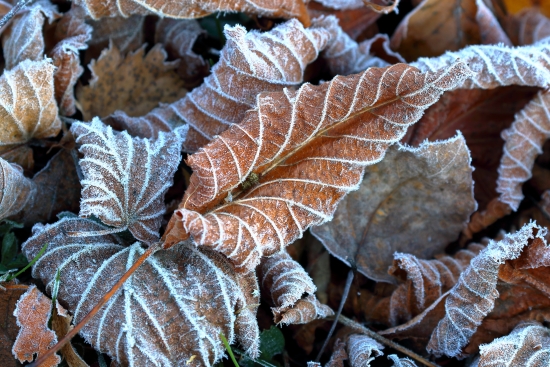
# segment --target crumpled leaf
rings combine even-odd
[[[75,6],[69,12],[65,13],[56,26],[55,34],[59,41],[50,53],[53,63],[56,68],[54,75],[55,96],[60,109],[60,113],[69,116],[75,114],[76,110],[75,106],[74,87],[78,79],[82,74],[84,70],[80,64],[80,60],[79,51],[88,48],[87,43],[91,38],[92,27],[85,23],[85,13],[83,9]]]
[[[81,182],[83,187],[80,213],[81,217],[96,216],[104,223],[115,228],[108,231],[112,233],[121,232],[128,229],[136,239],[150,244],[158,239],[158,232],[165,209],[163,201],[164,195],[173,182],[173,177],[181,158],[180,152],[181,140],[176,133],[160,133],[157,140],[152,140],[130,137],[127,132],[114,133],[110,127],[104,125],[99,119],[95,118],[91,123],[76,123],[71,126],[71,131],[76,137],[76,143],[80,145],[79,151],[85,155],[79,162],[84,178]]]
[[[330,33],[323,27],[304,28],[302,24],[293,18],[266,33],[247,32],[243,26],[225,27],[226,44],[220,55],[220,60],[211,70],[212,74],[206,78],[201,86],[188,93],[186,97],[168,106],[158,108],[142,118],[129,119],[122,114],[112,116],[121,124],[119,128],[128,130],[130,134],[149,137],[146,133],[170,130],[178,125],[169,123],[176,120],[180,126],[185,121],[191,126],[184,144],[184,151],[194,152],[233,124],[241,122],[247,111],[256,105],[257,95],[262,92],[280,91],[286,86],[297,86],[302,83],[305,67],[317,58],[319,51],[325,47],[330,38]]]
[[[22,168],[15,164],[11,164],[0,157],[0,194],[0,219],[4,219],[12,216],[20,212],[34,196],[36,191],[36,188],[32,181],[24,176]]]
[[[317,319],[328,317],[334,315],[334,311],[328,306],[320,303],[314,295],[309,295],[306,297],[298,300],[292,307],[278,308],[272,308],[275,323],[284,325],[305,324]]]
[[[309,26],[309,19],[306,7],[302,0],[255,0],[251,1],[239,0],[230,2],[218,0],[194,1],[172,1],[158,2],[147,0],[110,0],[106,1],[88,0],[77,0],[75,3],[85,8],[90,16],[94,19],[98,19],[104,17],[122,16],[127,17],[134,14],[146,15],[149,14],[155,14],[161,17],[180,18],[200,18],[216,12],[242,12],[272,18],[286,18],[284,19],[296,18],[302,22],[305,26]]]
[[[193,365],[211,366],[223,357],[224,348],[218,334],[223,333],[230,342],[238,341],[252,358],[257,357],[259,332],[255,317],[258,298],[252,294],[258,294],[255,274],[237,274],[227,259],[215,251],[197,248],[186,243],[181,243],[165,251],[160,251],[148,258],[93,319],[79,332],[96,350],[107,353],[120,364],[132,366],[146,366],[161,363],[165,366],[182,366],[195,354]],[[58,270],[60,274],[58,298],[73,312],[75,325],[84,317],[118,280],[144,251],[139,242],[127,247],[114,235],[107,235],[91,237],[67,237],[68,232],[101,232],[108,228],[88,219],[66,217],[51,225],[36,225],[33,229],[33,236],[23,244],[22,249],[27,258],[33,258],[45,242],[49,244],[47,252],[33,265],[33,277],[43,281],[47,290],[51,290]]]
[[[17,324],[20,328],[15,342],[12,348],[13,355],[21,362],[32,362],[36,354],[38,357],[54,346],[57,342],[56,334],[48,326],[52,307],[51,300],[38,290],[35,285],[31,285],[25,294],[23,294],[17,303],[14,315],[17,319]],[[57,355],[53,354],[40,366],[51,367],[57,366],[61,362],[61,358]]]
[[[468,342],[477,329],[481,322],[493,308],[499,293],[496,289],[500,266],[507,260],[512,260],[518,258],[524,248],[531,242],[541,242],[546,245],[544,238],[547,230],[538,226],[534,223],[529,223],[521,228],[518,232],[506,235],[503,240],[497,242],[491,241],[485,249],[471,261],[470,265],[461,275],[458,282],[450,292],[445,302],[446,314],[433,332],[427,350],[437,356],[445,355],[450,356],[460,356],[463,348]]]
[[[31,139],[42,139],[56,136],[60,132],[61,122],[57,116],[58,110],[54,95],[53,75],[54,71],[54,66],[46,60],[36,62],[28,60],[24,60],[11,70],[6,70],[0,78],[0,156],[8,155],[15,149],[27,149],[27,154],[17,156],[24,157],[23,162],[17,161],[13,163],[26,163],[25,168],[32,168],[34,163],[30,148],[20,148]]]
[[[2,290],[1,289],[0,306],[0,315],[4,315],[0,319],[0,357],[4,367],[16,367],[20,365],[12,355],[12,346],[16,339],[19,330],[16,323],[16,319],[13,314],[18,300],[27,290],[28,287],[24,285],[11,285]]]
[[[85,120],[89,122],[94,116],[104,117],[118,110],[122,110],[131,116],[137,116],[144,115],[159,104],[172,102],[184,96],[186,91],[183,87],[183,82],[175,71],[179,61],[165,61],[167,56],[161,45],[157,44],[145,56],[145,47],[130,53],[124,57],[115,45],[111,44],[109,48],[103,51],[98,60],[92,62],[89,67],[93,76],[89,85],[77,89],[77,98]]]
[[[281,251],[311,225],[318,225],[330,220],[338,202],[347,192],[357,189],[365,167],[382,159],[387,148],[404,135],[407,126],[417,121],[425,109],[436,101],[445,90],[452,89],[470,75],[467,67],[459,62],[451,67],[436,73],[421,74],[407,65],[399,64],[382,69],[372,67],[363,73],[347,77],[336,77],[332,81],[316,86],[306,84],[297,91],[286,90],[259,96],[257,108],[249,113],[243,123],[233,126],[208,145],[190,157],[187,162],[193,169],[189,187],[179,209],[174,214],[164,236],[168,246],[192,235],[198,245],[214,246],[236,263],[252,270],[262,255],[269,255]],[[227,204],[215,207],[226,198],[232,200]]]
[[[393,354],[392,355],[388,355],[388,359],[389,359],[394,363],[392,367],[417,367],[417,366],[414,361],[408,358],[399,358],[397,355]]]
[[[349,362],[352,367],[368,367],[375,358],[383,355],[382,349],[385,348],[373,339],[365,335],[359,334],[351,334],[347,342],[347,353],[349,357]]]
[[[332,353],[329,362],[324,367],[344,367],[344,361],[349,359],[349,357],[347,353],[345,348],[347,343],[339,339],[337,339],[334,344]]]
[[[517,14],[509,15],[504,22],[504,27],[510,39],[514,45],[526,45],[535,43],[549,36],[550,36],[550,20],[539,12],[539,8],[527,8]]]
[[[22,60],[41,61],[44,55],[45,43],[43,32],[43,28],[46,18],[50,24],[61,16],[56,7],[49,1],[43,0],[35,3],[29,6],[27,11],[21,12],[15,16],[11,24],[7,30],[2,33],[2,46],[6,63],[6,69],[11,69],[18,65]]]
[[[480,356],[478,362],[477,367],[488,367],[500,365],[511,366],[540,367],[547,366],[550,362],[550,330],[536,322],[527,322],[519,325],[508,335],[494,340],[489,344],[480,346]]]
[[[447,244],[455,240],[476,208],[473,192],[472,170],[468,148],[462,134],[448,140],[436,142],[425,142],[417,148],[397,145],[389,149],[384,160],[377,164],[368,167],[358,190],[350,194],[340,203],[332,221],[317,227],[313,227],[311,231],[335,257],[372,279],[388,282],[395,282],[395,278],[388,274],[388,269],[392,264],[395,252],[404,252],[423,258],[432,258],[435,254],[443,252]]]
[[[510,41],[493,14],[482,0],[462,0],[459,4],[451,1],[425,0],[412,11],[402,21],[392,36],[391,45],[394,50],[398,52],[407,60],[412,61],[421,56],[431,57],[440,55],[447,51],[456,51],[468,45],[475,44],[497,44],[501,43],[511,45]]]
[[[100,55],[101,51],[109,47],[110,43],[117,47],[121,54],[126,54],[142,47],[144,40],[143,30],[145,17],[138,15],[134,15],[127,18],[121,17],[104,18],[97,20],[88,19],[87,23],[93,27],[92,35],[91,39],[88,43],[89,46],[86,52],[84,64],[89,64],[92,59],[97,59]]]

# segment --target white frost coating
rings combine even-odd
[[[326,7],[333,9],[338,10],[357,9],[365,6],[363,0],[315,0],[315,2],[317,2],[321,4]]]
[[[488,313],[493,309],[495,300],[498,298],[499,294],[496,288],[499,268],[506,260],[512,260],[518,258],[529,241],[538,238],[546,244],[544,237],[548,229],[538,226],[535,222],[531,222],[512,234],[508,234],[500,241],[492,241],[470,262],[470,266],[462,272],[457,283],[451,290],[445,303],[446,315],[439,323],[433,332],[427,348],[428,352],[437,356],[446,355],[450,357],[459,356],[463,348],[468,342]]]
[[[394,363],[392,367],[417,367],[417,366],[414,361],[408,358],[399,358],[396,354],[392,354],[387,357],[389,359]]]
[[[373,339],[365,335],[357,334],[352,334],[347,341],[346,349],[348,354],[351,367],[369,367],[372,360],[379,356],[383,355],[382,349],[384,349],[384,347]]]

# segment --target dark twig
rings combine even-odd
[[[33,2],[33,0],[21,0],[17,2],[17,3],[11,10],[0,19],[0,30],[5,26],[6,26],[9,21],[24,7],[29,4]]]

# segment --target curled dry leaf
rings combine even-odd
[[[317,227],[313,227],[311,231],[333,255],[370,278],[378,281],[395,282],[395,278],[388,274],[388,268],[392,265],[394,252],[404,252],[423,258],[431,258],[436,254],[443,252],[447,244],[455,240],[476,208],[473,192],[472,170],[468,148],[461,134],[442,142],[426,142],[417,148],[397,145],[390,148],[382,162],[368,167],[358,190],[347,195],[339,205],[332,221]]]
[[[527,8],[517,14],[509,15],[504,22],[504,27],[513,44],[518,45],[527,45],[535,43],[549,36],[550,36],[550,20],[539,12],[538,8]]]
[[[272,18],[297,18],[307,27],[310,22],[305,3],[301,0],[238,0],[230,2],[220,0],[192,1],[175,1],[167,0],[160,2],[148,0],[110,0],[106,1],[90,0],[78,0],[74,2],[85,8],[90,16],[94,19],[105,17],[123,16],[127,17],[134,14],[144,15],[155,14],[161,17],[180,18],[200,18],[216,12],[242,12]]]
[[[54,95],[53,75],[54,71],[54,66],[46,60],[36,62],[26,60],[21,62],[11,70],[6,70],[0,78],[0,124],[1,128],[0,135],[0,156],[8,155],[18,149],[27,150],[28,154],[16,155],[25,158],[23,162],[18,161],[14,163],[28,163],[24,168],[32,168],[33,164],[32,153],[28,147],[22,146],[32,139],[42,139],[56,136],[60,132],[61,123],[57,115],[58,110]]]
[[[11,164],[0,157],[0,194],[0,219],[5,219],[14,215],[20,212],[34,196],[36,191],[36,187],[32,181],[24,176],[22,168],[15,164]]]
[[[496,339],[489,344],[480,346],[480,356],[478,362],[477,367],[508,366],[540,367],[547,366],[550,362],[550,330],[536,322],[526,322],[518,325],[509,335]]]
[[[349,362],[352,367],[369,367],[371,362],[377,357],[383,355],[382,349],[385,348],[373,339],[365,335],[359,334],[352,334],[347,341],[347,353],[349,357]]]
[[[180,206],[173,216],[165,237],[168,246],[192,235],[197,244],[215,247],[236,263],[248,269],[253,269],[262,255],[269,255],[281,251],[312,225],[318,225],[330,220],[337,204],[347,192],[357,189],[366,166],[380,161],[391,144],[401,139],[409,125],[417,121],[428,106],[434,103],[445,90],[452,89],[470,75],[469,69],[461,62],[435,73],[422,74],[407,65],[399,64],[385,68],[371,68],[363,73],[347,77],[336,77],[332,81],[316,86],[305,84],[297,92],[286,89],[282,92],[259,95],[256,109],[249,112],[242,124],[233,126],[208,145],[187,160],[193,170],[190,185]],[[221,206],[216,206],[229,196],[233,201]]]
[[[175,71],[179,61],[165,62],[167,56],[161,45],[157,45],[145,55],[145,47],[130,53],[124,57],[115,45],[111,44],[109,48],[103,51],[97,61],[92,61],[89,67],[92,72],[92,79],[89,85],[77,89],[77,98],[85,120],[89,122],[94,116],[104,117],[118,110],[122,110],[131,116],[139,116],[145,114],[158,105],[159,102],[170,103],[184,96],[186,91],[183,87],[183,82]]]
[[[330,358],[329,362],[324,367],[344,367],[344,361],[349,358],[345,348],[346,344],[343,340],[337,339],[333,347],[333,351]]]
[[[0,357],[4,367],[18,367],[20,365],[12,355],[12,346],[16,339],[19,329],[16,322],[16,319],[13,314],[15,310],[16,303],[21,296],[26,292],[28,287],[23,285],[12,285],[1,290],[0,305],[0,315],[3,315],[0,319]],[[1,284],[5,287],[7,284]]]
[[[79,151],[85,155],[79,162],[84,178],[81,182],[83,187],[80,211],[80,216],[84,217],[97,216],[104,224],[116,227],[108,231],[112,233],[121,232],[127,229],[139,240],[149,244],[158,239],[158,232],[165,209],[164,202],[164,195],[173,182],[173,177],[181,158],[180,152],[181,140],[176,133],[160,133],[157,139],[153,141],[147,139],[133,138],[126,132],[116,133],[109,127],[105,125],[97,117],[90,123],[76,123],[71,126],[71,131],[76,137],[76,143],[80,145]]]
[[[7,69],[12,69],[24,60],[41,61],[44,55],[45,43],[43,32],[44,21],[47,19],[50,24],[61,16],[56,7],[49,1],[43,0],[30,5],[27,11],[22,12],[15,16],[11,24],[7,30],[2,33],[2,46]]]
[[[360,8],[364,6],[363,0],[315,0],[315,2],[319,3],[328,8],[334,9],[336,10],[355,9]]]
[[[92,27],[85,23],[85,13],[82,8],[74,6],[69,12],[65,13],[56,26],[55,34],[57,39],[59,40],[57,44],[49,54],[56,68],[54,75],[55,96],[60,109],[60,113],[68,116],[72,115],[76,112],[74,94],[74,87],[78,79],[82,74],[84,70],[80,64],[80,60],[79,51],[87,48],[87,43],[91,38]]]
[[[259,332],[255,317],[258,300],[253,294],[258,294],[255,274],[237,274],[233,266],[220,253],[207,249],[199,249],[186,243],[181,243],[165,251],[160,251],[148,258],[93,319],[79,333],[98,351],[107,353],[120,364],[131,366],[148,366],[156,363],[165,366],[183,366],[189,360],[191,366],[211,366],[223,357],[224,348],[218,335],[222,332],[230,342],[238,341],[248,354],[254,358],[258,355]],[[58,270],[60,275],[58,298],[74,315],[75,324],[79,322],[110,289],[144,251],[139,242],[126,248],[115,235],[88,237],[68,237],[67,232],[103,232],[107,227],[86,219],[65,217],[53,225],[36,225],[33,229],[33,236],[21,246],[28,259],[33,258],[45,243],[49,244],[48,251],[33,265],[33,277],[43,281],[47,289],[51,289]]]
[[[475,44],[497,44],[501,43],[511,45],[511,43],[495,17],[482,0],[467,0],[461,1],[457,8],[457,3],[450,1],[425,0],[408,14],[398,27],[392,37],[391,46],[410,62],[421,56],[437,56],[442,54],[446,51],[456,51],[468,45]]]
[[[192,153],[233,124],[241,122],[247,111],[256,105],[257,95],[262,92],[280,91],[285,86],[297,86],[302,83],[305,67],[317,58],[319,51],[325,47],[330,38],[330,33],[323,27],[304,28],[301,23],[294,19],[275,27],[270,32],[260,33],[253,31],[247,33],[243,26],[225,27],[226,44],[221,52],[220,60],[212,69],[212,74],[205,79],[202,85],[186,95],[186,97],[166,107],[162,107],[141,118],[129,119],[121,113],[113,117],[121,123],[121,128],[127,129],[132,135],[147,136],[152,132],[171,130],[175,126],[168,124],[173,121],[186,122],[191,126],[184,145],[185,150]]]
[[[508,234],[501,240],[497,242],[491,241],[485,249],[471,261],[470,265],[461,275],[457,283],[445,301],[446,316],[441,320],[432,334],[427,350],[437,356],[445,355],[450,356],[460,356],[463,348],[468,342],[482,321],[493,308],[499,293],[496,288],[500,266],[507,260],[512,260],[518,258],[525,247],[531,242],[539,241],[546,245],[544,238],[546,230],[533,223],[529,223],[513,234]]]
[[[328,306],[320,303],[314,295],[310,295],[299,300],[290,308],[273,308],[274,320],[276,324],[290,325],[295,324],[305,324],[317,319],[333,316],[334,314],[333,310]]]
[[[393,367],[417,367],[417,366],[414,361],[408,358],[399,358],[397,355],[393,354],[392,355],[388,355],[388,359],[390,359],[393,363]]]
[[[17,319],[17,324],[20,328],[15,343],[13,344],[12,351],[15,357],[21,362],[32,362],[35,354],[39,357],[56,344],[57,340],[56,334],[47,326],[51,315],[52,303],[50,299],[37,289],[35,285],[31,285],[25,294],[23,294],[17,303],[14,315]],[[41,366],[50,367],[56,366],[61,362],[61,358],[55,354],[49,357]]]

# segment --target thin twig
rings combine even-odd
[[[21,9],[27,5],[29,5],[34,0],[20,0],[11,10],[0,19],[0,29],[1,31],[3,27],[7,25],[7,24]]]
[[[375,332],[352,320],[342,315],[341,314],[339,321],[344,325],[353,329],[370,337],[378,342],[396,350],[421,363],[429,367],[440,367],[434,363],[429,361],[421,356],[406,348],[386,338]]]
[[[153,254],[161,247],[162,242],[157,242],[146,250],[130,268],[126,272],[114,286],[103,296],[89,313],[71,330],[52,348],[50,349],[33,363],[29,364],[28,367],[37,367],[44,363],[49,357],[58,351],[76,335],[99,311],[108,301],[123,285],[130,276]]]

